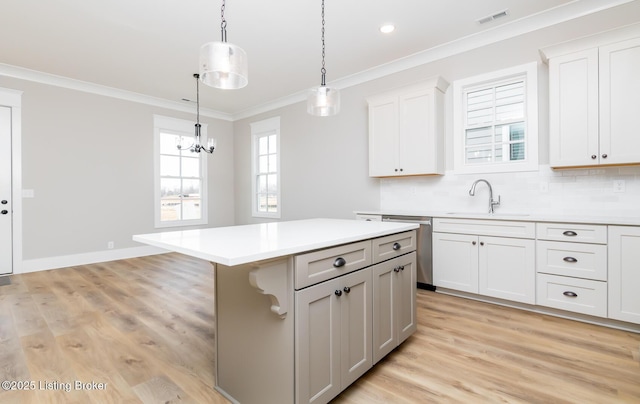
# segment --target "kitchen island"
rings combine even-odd
[[[415,306],[416,270],[415,266],[416,224],[330,219],[305,220],[137,235],[132,238],[136,241],[210,261],[214,267],[216,335],[216,389],[235,403],[327,403],[416,330]]]

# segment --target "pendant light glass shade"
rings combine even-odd
[[[333,87],[326,87],[326,80],[325,55],[325,2],[322,0],[322,6],[321,10],[322,24],[321,34],[322,52],[321,82],[320,86],[309,90],[307,98],[307,112],[312,115],[322,117],[336,115],[340,109],[340,94],[338,89]]]
[[[318,87],[310,89],[308,93],[307,106],[307,112],[312,115],[322,117],[336,115],[340,110],[340,93],[338,89],[322,85]]]
[[[200,51],[200,79],[205,84],[216,88],[225,89],[237,89],[245,87],[248,83],[248,65],[246,52],[241,48],[233,44],[226,42],[215,41],[203,44]]]

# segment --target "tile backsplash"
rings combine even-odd
[[[489,181],[493,187],[494,197],[501,196],[501,205],[495,209],[497,213],[517,213],[582,216],[640,217],[640,166],[608,167],[554,170],[547,166],[541,165],[538,171],[532,172],[460,175],[449,171],[443,176],[429,176],[394,178],[383,178],[380,184],[380,206],[382,210],[449,212],[486,212],[488,208],[489,192],[486,184],[478,184],[474,197],[470,196],[468,192],[475,179],[483,178]]]

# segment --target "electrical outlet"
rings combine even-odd
[[[547,193],[549,190],[549,186],[548,182],[544,181],[543,181],[539,183],[539,191],[542,193]]]
[[[616,193],[623,193],[626,191],[626,187],[625,180],[614,180],[613,183],[613,192]]]
[[[109,241],[107,244],[107,248],[109,249],[113,249],[114,247],[114,243],[113,241]]]

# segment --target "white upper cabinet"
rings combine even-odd
[[[367,99],[369,111],[369,175],[373,177],[444,174],[444,124],[443,120],[444,108],[444,94],[449,84],[443,79],[437,77],[427,81],[374,96]]]
[[[640,103],[640,23],[615,31],[553,46],[542,50],[543,57],[549,60],[549,81],[550,167],[579,167],[601,165],[640,164],[640,137],[636,126],[638,107]]]

